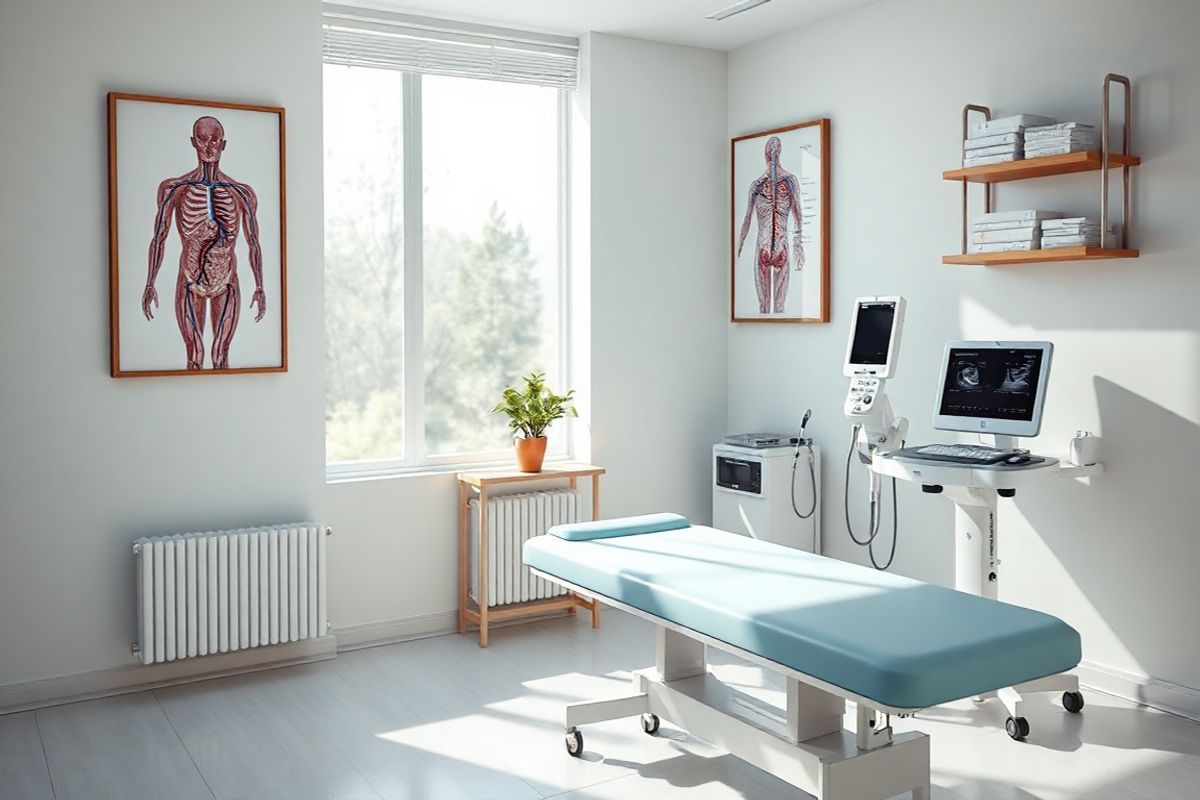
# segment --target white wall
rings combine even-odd
[[[208,3],[46,0],[4,6],[0,23],[0,186],[0,362],[4,367],[0,406],[0,684],[129,663],[134,626],[132,540],[140,535],[309,517],[318,512],[323,480],[321,111],[319,3],[314,0],[213,0]],[[113,380],[108,373],[108,287],[105,94],[109,89],[281,105],[288,113],[288,253],[290,354],[288,374]]]
[[[5,372],[0,404],[0,686],[130,664],[135,609],[130,544],[137,536],[312,517],[332,525],[330,617],[351,641],[445,628],[455,607],[455,482],[450,474],[325,485],[323,452],[322,197],[320,6],[315,0],[215,0],[204,5],[120,0],[92,4],[49,0],[4,8],[0,32],[0,185],[6,187],[0,199],[0,360]],[[576,176],[591,234],[578,237],[581,281],[589,281],[593,304],[578,309],[576,344],[594,343],[594,361],[579,361],[596,439],[594,458],[607,467],[604,509],[609,514],[669,508],[707,518],[705,445],[721,432],[725,413],[721,259],[722,158],[725,121],[723,54],[596,36],[585,70],[598,76],[590,111],[581,92],[579,161],[596,163],[594,214],[588,174]],[[290,371],[284,375],[114,380],[108,376],[105,91],[120,90],[283,105],[287,110]],[[216,17],[238,21],[189,45]]]
[[[929,421],[941,347],[947,338],[1048,338],[1057,344],[1044,427],[1035,448],[1058,454],[1077,427],[1103,433],[1108,474],[1088,484],[1067,481],[1023,492],[1001,507],[1002,598],[1054,612],[1081,629],[1087,661],[1200,688],[1200,641],[1184,632],[1196,603],[1195,564],[1200,563],[1193,457],[1200,443],[1200,334],[1197,214],[1200,209],[1200,55],[1192,35],[1200,28],[1200,3],[1088,1],[990,3],[954,0],[890,0],[729,54],[729,136],[820,116],[832,117],[832,324],[825,326],[728,326],[729,428],[792,428],[805,405],[814,407],[812,430],[826,453],[824,476],[826,553],[863,562],[865,553],[849,543],[841,520],[842,468],[850,428],[840,411],[846,383],[840,376],[850,303],[857,295],[901,293],[909,299],[899,375],[888,387],[895,407],[912,419],[911,441],[935,440]],[[958,159],[960,111],[965,102],[988,104],[1000,115],[1029,111],[1099,124],[1100,83],[1109,70],[1134,79],[1134,147],[1147,163],[1134,174],[1134,245],[1143,249],[1140,260],[989,268],[943,267],[940,257],[959,248],[959,186],[939,179]],[[902,516],[897,571],[952,584],[951,504],[909,485],[899,487]],[[998,186],[999,208],[1055,208],[1093,215],[1099,210],[1097,174]]]
[[[669,510],[706,522],[711,516],[709,448],[723,434],[725,347],[721,322],[725,312],[724,157],[724,54],[608,35],[590,36],[592,184],[592,275],[593,443],[596,462],[610,468],[603,510],[611,516]]]

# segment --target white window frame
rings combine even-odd
[[[512,448],[438,455],[426,453],[424,399],[424,302],[423,255],[424,251],[421,74],[405,72],[402,79],[404,112],[402,122],[403,156],[404,272],[403,332],[404,340],[403,395],[403,454],[397,457],[326,462],[326,481],[330,482],[434,472],[449,472],[469,467],[496,466],[513,462]],[[558,89],[558,282],[559,374],[568,387],[572,382],[570,298],[571,294],[570,245],[570,125],[571,91]],[[574,426],[567,421],[552,439],[546,460],[570,460],[575,453]]]

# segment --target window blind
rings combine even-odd
[[[410,72],[506,81],[571,89],[576,89],[578,77],[578,38],[534,33],[490,26],[451,22],[412,15],[325,4],[323,8],[323,61],[333,64],[392,69]]]

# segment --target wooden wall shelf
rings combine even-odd
[[[986,184],[1029,179],[1100,170],[1102,163],[1102,155],[1098,150],[1020,160],[990,165],[949,170],[943,172],[943,180],[964,181]],[[1138,156],[1110,153],[1109,167],[1131,167],[1140,165],[1141,160]]]
[[[1079,247],[1030,250],[943,256],[942,264],[996,266],[1035,263],[1128,258],[1139,258],[1138,249],[1120,248]]]
[[[982,166],[968,167],[944,171],[942,179],[961,183],[961,253],[943,256],[942,263],[949,265],[1005,265],[1109,259],[1138,258],[1139,251],[1130,247],[1130,190],[1131,168],[1140,165],[1142,159],[1130,153],[1132,86],[1128,77],[1110,73],[1104,77],[1102,88],[1100,150],[1045,156]],[[1090,247],[1084,246],[985,253],[970,253],[968,185],[973,183],[982,185],[983,212],[993,212],[995,185],[998,183],[1096,171],[1100,172],[1100,211],[1098,223],[1102,243],[1113,247]],[[1121,170],[1121,229],[1118,236],[1108,235],[1110,172],[1114,167]],[[1124,87],[1124,113],[1119,153],[1115,152],[1110,136],[1111,89],[1114,83]],[[970,131],[968,123],[971,113],[981,113],[985,120],[992,120],[992,111],[987,106],[968,104],[962,110],[962,139],[966,143]]]

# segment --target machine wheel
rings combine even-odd
[[[640,720],[643,732],[649,735],[654,735],[660,729],[660,720],[658,716],[649,713],[641,714]]]
[[[1065,692],[1062,697],[1062,705],[1067,712],[1075,714],[1080,712],[1084,707],[1085,703],[1084,698],[1081,692]]]
[[[1006,722],[1006,731],[1011,738],[1017,741],[1022,741],[1027,737],[1030,732],[1030,727],[1026,718],[1022,717],[1009,717]]]
[[[567,751],[570,756],[577,758],[581,757],[583,750],[583,740],[582,733],[577,729],[567,733],[565,737],[565,742]]]

